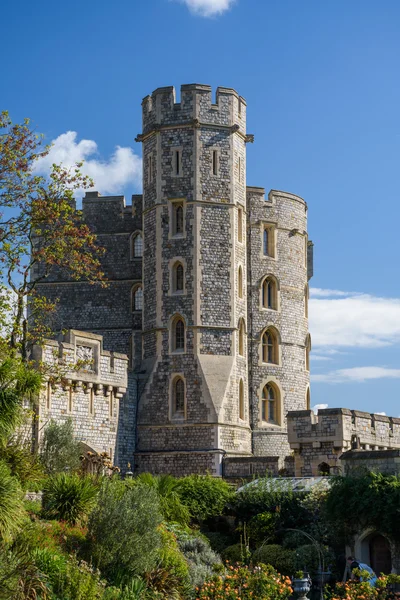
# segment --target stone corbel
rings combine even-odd
[[[103,385],[101,384],[96,384],[94,392],[96,396],[98,396],[102,394],[103,390]]]
[[[254,143],[254,134],[246,134],[245,139],[245,143]]]

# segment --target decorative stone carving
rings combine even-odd
[[[82,371],[83,370],[90,372],[94,372],[94,351],[93,347],[81,345],[76,345],[76,357],[77,361],[80,361],[84,363]]]

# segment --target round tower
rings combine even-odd
[[[247,330],[246,179],[246,103],[235,90],[219,87],[213,105],[210,86],[194,84],[181,86],[181,102],[176,104],[174,87],[159,88],[143,100],[143,132],[137,139],[143,143],[143,220],[144,242],[143,277],[144,302],[143,309],[143,365],[149,377],[138,408],[136,467],[139,471],[168,472],[177,475],[207,471],[220,476],[223,454],[247,456],[251,454],[250,415],[248,389]]]
[[[252,409],[253,451],[256,456],[280,456],[280,466],[284,467],[284,460],[290,453],[287,435],[286,415],[288,411],[310,409],[309,377],[309,355],[311,344],[308,328],[308,276],[312,274],[312,265],[307,234],[307,206],[304,200],[296,195],[272,189],[266,198],[264,188],[247,187],[249,281],[248,286],[249,363],[249,391]]]

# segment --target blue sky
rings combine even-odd
[[[311,283],[315,290],[310,305],[310,325],[313,339],[312,366],[312,403],[399,414],[400,284],[398,258],[400,123],[400,35],[400,3],[396,0],[375,1],[367,0],[337,0],[333,2],[281,0],[167,0],[71,1],[65,4],[42,0],[34,5],[26,0],[15,0],[2,6],[2,43],[9,50],[1,68],[1,103],[17,121],[28,115],[49,140],[56,140],[55,158],[67,161],[84,157],[100,192],[133,194],[140,191],[140,146],[133,141],[141,126],[141,99],[158,86],[183,84],[195,82],[236,88],[248,103],[248,131],[255,134],[255,144],[248,146],[247,184],[291,191],[305,198],[309,207],[309,234],[315,245],[315,275]]]

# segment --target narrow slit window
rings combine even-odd
[[[218,160],[217,151],[215,150],[213,150],[212,155],[212,165],[213,175],[217,175],[218,164]]]
[[[184,416],[185,408],[185,385],[183,380],[181,377],[177,377],[174,381],[173,386],[173,416]]]
[[[151,183],[153,180],[153,158],[151,154],[148,159],[148,183]]]
[[[242,208],[238,208],[238,241],[241,242],[243,241],[243,212]]]
[[[179,263],[175,267],[175,290],[173,291],[179,292],[183,292],[184,288],[184,272],[183,265]]]
[[[183,233],[184,217],[184,212],[183,205],[180,203],[176,204],[174,204],[173,211],[174,211],[173,226],[173,235],[182,235]]]
[[[243,271],[241,266],[239,266],[238,273],[238,294],[239,298],[243,298]]]
[[[49,383],[47,384],[46,397],[46,406],[47,410],[50,410],[51,406],[52,394],[52,390],[51,383]]]
[[[175,152],[175,175],[180,175],[181,169],[181,157],[180,152],[181,151],[177,150]]]
[[[244,344],[245,330],[243,318],[240,322],[239,329],[239,354],[240,356],[244,356]]]
[[[269,232],[267,228],[264,228],[263,237],[263,254],[266,256],[270,255],[269,254]]]
[[[238,160],[238,179],[240,183],[242,178],[241,173],[241,167],[242,169],[241,162],[241,157],[239,157]]]
[[[114,397],[113,390],[110,391],[109,402],[109,417],[112,418],[113,416],[113,409]]]
[[[244,398],[244,386],[243,381],[244,380],[240,379],[239,386],[239,418],[243,421],[245,417]]]

